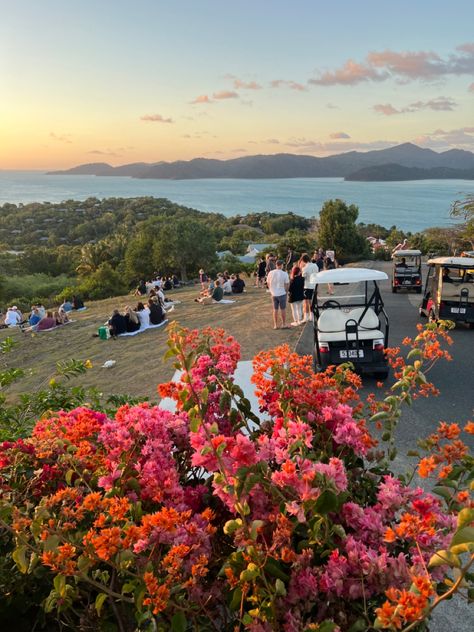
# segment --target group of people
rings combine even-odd
[[[71,300],[67,299],[55,310],[47,310],[42,303],[35,304],[31,306],[31,310],[28,316],[24,315],[16,305],[9,307],[6,312],[1,328],[21,327],[23,331],[43,331],[51,329],[69,322],[68,312],[85,308],[81,297],[75,296]]]
[[[158,325],[164,321],[166,312],[158,296],[154,295],[149,297],[146,303],[139,301],[134,309],[129,306],[125,307],[124,313],[121,313],[118,309],[114,309],[112,316],[108,322],[109,330],[111,336],[115,337],[125,333],[131,333],[139,330],[148,328],[152,325]]]
[[[160,290],[167,291],[181,287],[181,283],[179,279],[176,275],[170,276],[161,276],[157,273],[154,280],[146,281],[142,279],[139,283],[134,292],[134,296],[149,296],[152,290]]]
[[[272,297],[273,309],[273,321],[274,329],[280,329],[279,322],[281,319],[281,328],[288,328],[286,321],[286,307],[288,302],[291,308],[293,320],[291,326],[297,326],[313,319],[311,307],[315,285],[315,275],[319,272],[336,268],[338,263],[320,249],[314,252],[311,258],[307,253],[303,253],[298,260],[294,257],[294,253],[290,250],[286,261],[275,259],[274,264],[266,274],[264,281]],[[333,284],[328,284],[328,295],[334,294]],[[271,257],[267,255],[266,264],[272,266]],[[260,262],[257,272],[259,276]]]
[[[218,274],[215,280],[210,279],[202,268],[199,272],[199,280],[201,287],[201,291],[195,302],[206,304],[214,302],[219,302],[223,299],[225,295],[242,294],[245,290],[245,281],[241,278],[239,273],[230,275],[227,270]]]

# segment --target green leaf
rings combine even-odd
[[[474,543],[474,527],[469,527],[469,526],[461,529],[456,532],[452,539],[450,547],[457,545],[467,543]]]
[[[364,618],[360,618],[349,628],[348,632],[364,632],[367,628],[367,622]]]
[[[71,484],[72,477],[74,474],[74,470],[70,469],[66,472],[65,476],[65,480],[68,486],[72,485]]]
[[[283,581],[289,581],[289,576],[284,572],[279,563],[272,559],[269,559],[266,563],[264,567],[264,571],[268,573],[274,577],[281,579]]]
[[[229,606],[232,611],[235,611],[239,609],[241,604],[242,596],[242,591],[240,587],[236,587],[232,594],[232,598]]]
[[[338,505],[338,500],[336,494],[328,490],[324,490],[318,498],[315,504],[315,512],[323,515],[335,510]]]
[[[190,419],[190,424],[189,424],[191,433],[192,432],[197,432],[199,428],[200,424],[200,418],[195,415],[193,415]]]
[[[457,520],[457,525],[458,529],[460,529],[467,525],[470,525],[474,520],[474,509],[465,507],[461,510],[458,515]]]
[[[98,615],[100,616],[102,608],[104,603],[107,598],[107,594],[105,593],[99,593],[96,598],[95,603],[95,608]]]
[[[335,631],[337,627],[335,623],[331,621],[323,621],[319,626],[319,632],[333,632]]]
[[[21,545],[14,550],[12,556],[15,562],[21,573],[26,574],[29,564],[27,560],[26,555],[28,547],[25,545]]]
[[[453,496],[453,493],[451,489],[445,486],[436,486],[433,488],[433,492],[439,496],[450,502]]]
[[[432,556],[429,562],[429,567],[432,568],[440,566],[447,564],[452,567],[460,568],[461,565],[458,556],[449,551],[444,550],[440,550]]]
[[[186,632],[187,624],[187,620],[185,615],[183,611],[179,611],[174,614],[171,620],[171,628],[173,632]]]
[[[286,588],[284,582],[280,579],[276,579],[275,584],[275,591],[277,595],[282,596],[286,596],[287,593]]]

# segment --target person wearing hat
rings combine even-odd
[[[4,322],[6,326],[11,327],[15,327],[20,325],[22,321],[22,315],[17,306],[12,306],[7,310]]]

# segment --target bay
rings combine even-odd
[[[266,179],[258,180],[218,179],[188,180],[145,180],[122,177],[74,176],[49,176],[39,171],[0,171],[0,203],[59,202],[70,199],[83,200],[90,198],[151,196],[167,198],[174,202],[203,211],[222,213],[226,216],[267,211],[281,213],[290,211],[308,217],[317,216],[324,201],[333,198],[340,198],[359,207],[359,222],[376,223],[389,227],[395,225],[407,231],[417,231],[432,226],[445,226],[451,224],[449,213],[452,202],[474,192],[474,182],[464,180],[433,180],[398,182],[347,182],[340,178]]]

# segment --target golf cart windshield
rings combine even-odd
[[[421,251],[417,250],[407,250],[403,251],[396,251],[392,256],[395,268],[402,271],[405,270],[418,271],[421,265]]]

